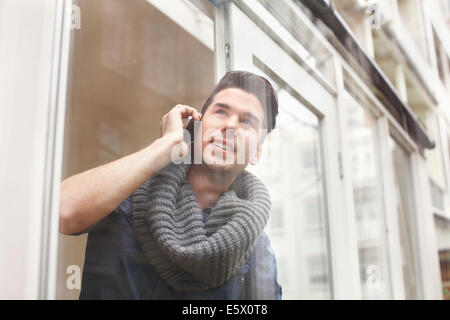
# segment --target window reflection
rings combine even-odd
[[[317,37],[312,31],[310,26],[302,18],[307,10],[303,6],[300,1],[294,1],[246,0],[247,4],[264,17],[264,20],[268,22],[276,33],[287,44],[302,58],[303,58],[308,66],[316,69],[329,85],[333,86],[333,79],[331,52],[323,45],[322,40]],[[260,10],[259,5],[260,3],[267,11]]]
[[[361,287],[363,299],[388,299],[390,295],[389,273],[387,259],[387,247],[385,229],[384,213],[381,202],[379,174],[377,169],[376,144],[376,131],[372,116],[352,99],[349,95],[346,101],[347,129],[351,166],[354,205],[356,220]]]
[[[420,299],[420,281],[418,277],[418,248],[415,235],[416,234],[415,217],[413,200],[412,181],[412,174],[409,156],[407,152],[395,141],[390,136],[389,143],[393,161],[396,206],[398,217],[400,236],[400,241],[402,253],[402,261],[403,277],[406,299]]]
[[[278,261],[278,268],[279,280],[283,288],[283,299],[331,299],[331,276],[329,272],[329,252],[327,246],[327,229],[325,216],[324,195],[323,191],[324,185],[320,148],[319,119],[293,96],[271,79],[271,83],[277,88],[279,103],[279,113],[275,130],[268,136],[263,146],[263,153],[260,164],[247,167],[262,179],[268,188],[272,198],[272,209],[266,232],[269,236]],[[271,159],[270,165],[264,160]]]

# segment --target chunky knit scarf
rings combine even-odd
[[[183,164],[178,165],[171,163],[142,185],[132,196],[134,208],[132,217],[136,238],[148,261],[168,284],[178,291],[199,291],[219,286],[232,276],[247,259],[254,247],[256,241],[266,225],[270,209],[270,199],[267,189],[257,177],[245,170],[238,175],[229,189],[221,196],[209,215],[206,223],[203,222],[202,213],[196,198],[186,178],[190,166]]]

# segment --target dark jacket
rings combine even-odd
[[[240,271],[219,287],[199,292],[185,292],[177,291],[168,285],[159,275],[154,268],[146,259],[136,240],[131,218],[133,206],[130,197],[119,205],[119,207],[89,230],[84,266],[80,299],[205,299],[281,299],[281,287],[277,281],[277,269],[276,260],[267,236],[264,232],[256,242],[255,248]],[[204,219],[207,218],[208,210],[204,209]]]

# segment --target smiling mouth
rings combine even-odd
[[[232,153],[234,152],[234,148],[228,143],[227,143],[224,141],[219,139],[219,140],[214,139],[214,137],[213,136],[210,142],[214,147],[226,152],[230,152]]]

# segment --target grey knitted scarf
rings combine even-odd
[[[196,198],[186,178],[190,166],[183,164],[178,165],[171,163],[142,185],[132,196],[134,209],[132,217],[136,238],[148,261],[168,284],[178,291],[194,291],[203,290],[219,286],[232,276],[247,259],[254,247],[256,241],[266,225],[271,205],[269,194],[265,186],[256,176],[245,170],[238,175],[231,186],[219,199],[211,211],[206,223],[203,222],[202,213]]]

